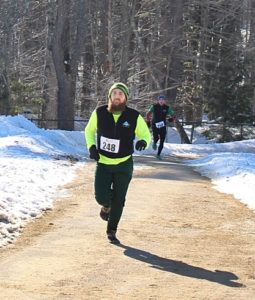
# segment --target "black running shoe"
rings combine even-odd
[[[120,242],[116,237],[116,231],[112,231],[114,230],[107,232],[107,236],[110,243],[115,244],[120,244]]]
[[[104,221],[108,221],[109,217],[110,209],[110,207],[105,207],[103,206],[100,211],[100,216]]]

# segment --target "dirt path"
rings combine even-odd
[[[118,236],[122,243],[119,247],[109,244],[105,236],[105,223],[98,216],[99,208],[93,197],[94,163],[89,163],[79,174],[79,178],[69,186],[73,194],[72,198],[58,202],[54,210],[29,225],[15,245],[0,251],[0,299],[8,300],[67,299],[165,299],[176,300],[180,299],[255,300],[255,214],[238,201],[228,195],[222,194],[213,189],[209,181],[175,159],[171,158],[161,163],[152,158],[135,158],[137,167],[141,162],[147,166],[145,169],[137,168],[129,190],[124,214],[119,227]]]

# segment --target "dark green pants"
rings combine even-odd
[[[132,157],[126,161],[117,165],[109,165],[98,163],[96,168],[95,179],[95,197],[97,202],[102,206],[111,207],[107,228],[107,232],[111,230],[117,230],[118,224],[121,217],[129,184],[132,178],[133,168],[133,161]]]

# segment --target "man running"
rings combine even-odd
[[[145,121],[138,111],[128,107],[127,104],[129,93],[128,87],[124,83],[116,82],[110,88],[108,94],[108,104],[99,107],[93,112],[85,129],[85,135],[88,151],[89,149],[90,158],[96,160],[97,164],[95,176],[95,196],[96,200],[102,207],[100,211],[100,217],[107,222],[107,228],[106,232],[109,241],[114,244],[120,243],[116,236],[118,226],[123,210],[126,195],[133,171],[133,162],[132,155],[134,151],[133,143],[136,136],[139,138],[135,145],[136,150],[141,151],[148,147],[151,141],[150,132]]]
[[[169,121],[175,121],[174,113],[173,109],[166,105],[166,98],[164,95],[160,95],[157,100],[157,103],[151,106],[149,110],[146,115],[147,122],[151,122],[152,124],[153,142],[152,148],[157,151],[157,153],[156,157],[160,160],[161,160],[161,152],[164,146],[164,142],[166,137],[166,120],[167,116],[170,116]],[[160,141],[159,145],[158,150],[157,150],[157,142]]]

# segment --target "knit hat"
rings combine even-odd
[[[110,98],[111,94],[114,89],[119,89],[125,94],[126,98],[126,100],[128,100],[129,92],[128,88],[124,83],[120,82],[117,82],[113,84],[110,88],[108,94],[108,98]]]
[[[158,98],[158,100],[166,100],[166,97],[164,95],[160,95]]]

